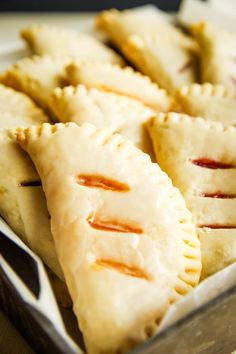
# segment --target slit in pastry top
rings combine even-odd
[[[236,223],[235,225],[231,225],[215,224],[202,224],[198,225],[199,228],[203,228],[218,229],[235,229],[236,231]]]
[[[232,169],[236,167],[234,165],[230,163],[226,163],[221,161],[216,161],[212,159],[204,157],[201,158],[193,159],[190,161],[195,165],[203,168],[214,169]]]
[[[125,275],[128,276],[134,277],[146,280],[151,280],[151,276],[145,272],[141,269],[137,267],[122,263],[111,260],[102,259],[98,259],[95,264],[98,266],[103,267],[108,269],[112,269]]]
[[[23,181],[19,183],[19,187],[38,187],[42,186],[41,181],[39,180],[34,180],[30,181]]]
[[[205,192],[200,193],[200,195],[199,196],[207,198],[211,198],[226,199],[232,199],[236,198],[236,194],[224,193],[220,191],[216,191],[216,192],[209,193]]]
[[[189,60],[182,65],[179,69],[178,72],[181,73],[188,69],[192,67],[193,63],[192,59]]]
[[[131,233],[142,234],[143,232],[142,228],[134,226],[124,222],[115,220],[103,220],[92,216],[88,216],[87,220],[90,226],[95,229],[106,231],[114,232],[127,233]]]
[[[94,188],[98,188],[119,192],[128,192],[130,191],[130,187],[126,184],[106,177],[98,175],[81,174],[77,176],[76,175],[76,179],[77,183],[83,186]]]

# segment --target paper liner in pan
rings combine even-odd
[[[159,331],[164,329],[176,322],[190,313],[195,310],[209,302],[232,287],[236,285],[236,264],[233,264],[203,281],[191,292],[187,295],[182,298],[176,303],[171,307],[163,319],[160,326]]]
[[[43,350],[45,345],[47,346],[47,353],[52,353],[56,347],[57,353],[65,352],[69,354],[79,354],[83,353],[71,337],[67,333],[58,307],[47,276],[43,263],[11,230],[0,217],[0,304],[3,310],[13,318],[18,318],[19,326],[24,331],[25,330],[32,334],[34,340],[34,344]]]

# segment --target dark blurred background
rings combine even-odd
[[[157,5],[161,9],[167,11],[174,11],[178,10],[181,0],[158,0],[154,1],[132,0],[120,0],[118,1],[108,0],[47,0],[0,0],[0,11],[96,11],[109,8],[119,8],[117,9],[131,8],[136,6],[140,6],[151,3]]]

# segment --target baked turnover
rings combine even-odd
[[[201,78],[202,82],[209,82],[213,84],[221,84],[230,90],[236,91],[236,66],[235,62],[236,54],[236,37],[235,35],[212,24],[205,22],[192,25],[192,34],[198,42],[200,47],[201,71]]]
[[[160,17],[155,15],[149,15],[128,10],[123,11],[119,11],[115,9],[103,11],[99,14],[96,19],[96,25],[97,29],[103,31],[114,44],[122,51],[122,45],[130,35],[137,35],[141,37],[152,35],[155,33],[160,33],[162,36],[170,38],[174,41],[180,42],[182,45],[191,50],[198,51],[198,46],[195,40],[189,36],[185,35],[183,32],[167,22]]]
[[[74,122],[80,125],[84,123],[90,123],[100,128],[105,127],[109,128],[113,132],[119,133],[124,137],[131,140],[134,144],[145,152],[151,154],[153,153],[150,139],[145,126],[148,119],[155,115],[155,111],[136,100],[126,96],[104,91],[94,88],[87,89],[84,85],[80,85],[76,87],[71,86],[61,89],[59,88],[55,89],[51,96],[49,103],[52,110],[57,118],[63,123],[70,122]]]
[[[129,36],[123,46],[126,54],[130,61],[143,73],[148,76],[161,87],[167,90],[170,94],[174,94],[178,88],[184,85],[190,85],[198,80],[196,62],[197,57],[195,51],[193,51],[180,42],[173,39],[172,36],[168,37],[158,33],[143,37],[135,35]]]
[[[166,89],[169,93],[173,94],[177,88],[197,81],[196,62],[199,50],[197,42],[172,25],[154,15],[146,15],[127,10],[125,11],[110,10],[100,13],[97,17],[96,25],[98,29],[103,31],[108,37],[128,59],[132,63],[143,73],[147,75],[162,88]]]
[[[52,231],[58,255],[74,305],[74,310],[84,337],[88,353],[115,353],[127,351],[154,334],[169,305],[188,292],[198,283],[201,266],[199,242],[183,199],[178,190],[174,188],[166,174],[161,171],[157,164],[152,164],[149,157],[119,135],[112,135],[108,130],[98,129],[91,125],[79,126],[73,123],[50,125],[46,123],[41,126],[17,130],[17,138],[20,145],[29,153],[35,164],[41,178],[51,218]]]
[[[45,197],[41,186],[41,182],[36,170],[26,153],[19,148],[14,135],[8,128],[16,128],[17,126],[26,127],[30,125],[36,125],[49,121],[48,117],[34,103],[29,97],[24,94],[7,87],[0,85],[0,169],[0,214],[21,239],[37,254],[40,256],[45,263],[59,278],[63,279],[63,275],[58,262],[50,229],[50,218],[47,209]]]
[[[73,61],[66,67],[69,83],[75,86],[82,84],[89,88],[94,87],[105,91],[112,92],[130,97],[138,100],[150,107],[158,111],[169,111],[173,106],[173,99],[169,96],[167,94],[165,90],[159,88],[156,84],[152,82],[148,76],[143,75],[139,72],[135,71],[130,67],[121,68],[117,65],[113,65],[109,63],[104,63],[88,61],[84,62],[77,61]]]
[[[33,53],[42,56],[47,55],[55,57],[75,58],[81,60],[92,60],[107,61],[116,64],[124,64],[124,62],[120,56],[114,51],[93,37],[87,34],[74,31],[74,30],[40,24],[35,24],[23,29],[20,32],[22,38],[27,42]]]
[[[202,278],[206,277],[236,261],[236,159],[235,155],[236,147],[236,128],[232,126],[225,126],[221,123],[174,113],[160,114],[149,123],[149,129],[153,142],[157,160],[161,167],[169,176],[182,193],[186,201],[187,206],[191,212],[201,242],[202,260],[203,265]]]
[[[228,90],[222,85],[214,85],[209,83],[205,83],[201,85],[196,83],[189,86],[184,86],[176,91],[176,99],[182,108],[183,112],[187,113],[188,115],[195,116],[200,116],[206,119],[220,121],[225,124],[236,124],[236,93]]]
[[[66,79],[65,65],[69,63],[70,59],[60,58],[61,57],[54,58],[47,56],[42,57],[38,56],[34,56],[30,58],[25,58],[19,61],[0,75],[0,82],[7,86],[9,86],[28,95],[40,106],[47,109],[48,107],[48,99],[52,91],[57,87],[61,87],[65,86],[67,82]]]
[[[17,125],[24,126],[28,126],[34,124],[39,124],[48,121],[48,118],[44,112],[38,107],[34,103],[28,96],[3,85],[0,84],[0,128],[5,128],[16,127]],[[2,117],[5,116],[5,119]]]

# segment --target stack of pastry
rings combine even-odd
[[[129,11],[110,10],[99,14],[96,21],[97,29],[104,32],[120,54],[88,35],[44,25],[34,25],[21,31],[21,35],[31,48],[34,56],[22,60],[0,74],[0,214],[12,228],[43,260],[62,282],[66,282],[88,353],[92,354],[119,353],[127,352],[156,333],[163,317],[171,305],[194,288],[200,279],[210,275],[236,260],[236,243],[235,239],[236,219],[234,208],[236,193],[235,175],[236,159],[233,152],[236,147],[235,83],[236,77],[236,40],[232,35],[209,24],[196,24],[191,30],[193,36],[188,36],[176,28],[151,16],[148,20],[140,14]],[[127,59],[134,67],[125,65]]]

